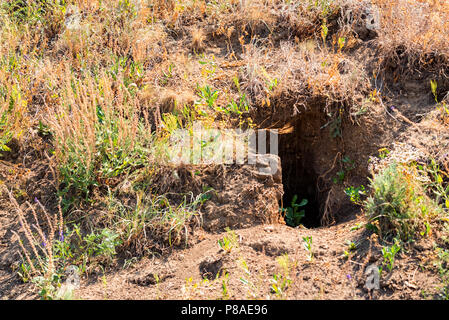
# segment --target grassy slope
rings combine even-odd
[[[227,1],[207,2],[200,1],[108,1],[104,3],[76,1],[70,4],[51,1],[4,3],[1,11],[0,114],[0,142],[2,162],[4,236],[10,254],[2,254],[2,270],[19,271],[23,281],[41,274],[38,286],[42,296],[53,299],[68,265],[77,265],[87,276],[111,270],[145,256],[164,255],[170,247],[184,244],[191,230],[198,227],[199,211],[210,197],[206,189],[195,190],[192,194],[168,194],[173,182],[168,177],[164,152],[171,134],[178,128],[191,128],[194,121],[201,121],[205,126],[219,128],[267,127],[263,120],[269,117],[283,126],[297,109],[316,107],[327,114],[329,123],[347,122],[366,124],[366,132],[373,130],[368,124],[380,114],[397,125],[384,129],[419,137],[436,135],[440,146],[447,149],[448,112],[444,99],[449,87],[447,76],[449,52],[447,37],[449,6],[441,1],[372,1],[380,7],[381,25],[375,32],[368,30],[361,19],[364,3],[359,1],[312,1],[308,2],[264,1]],[[430,260],[427,272],[441,275],[437,282],[414,291],[431,290],[431,296],[440,292],[433,287],[446,279],[447,154],[428,147],[428,140],[419,146],[426,152],[418,160],[426,165],[434,157],[440,168],[403,163],[407,184],[382,180],[381,165],[367,204],[361,203],[370,218],[383,217],[373,224],[386,243],[375,244],[379,255],[382,247],[391,248],[393,236],[399,235],[404,249],[410,239],[435,244],[425,250],[437,256],[435,268]],[[17,242],[10,246],[11,230],[19,232],[24,244],[23,262],[15,253],[20,247]],[[310,297],[297,288],[284,297]],[[404,99],[404,94],[419,94],[418,100]],[[385,203],[397,201],[391,210],[384,210]],[[244,290],[238,289],[234,298],[244,298]],[[301,244],[292,245],[292,252],[303,249]],[[23,228],[13,223],[17,213]],[[359,282],[360,297],[368,297]],[[342,289],[342,298],[355,297]],[[410,257],[404,268],[417,263]],[[292,261],[304,259],[290,252]],[[352,21],[347,19],[348,8],[352,10]],[[332,236],[323,235],[323,239],[333,242]],[[391,142],[381,145],[392,149]]]

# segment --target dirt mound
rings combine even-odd
[[[183,194],[189,192],[196,194],[209,190],[208,195],[210,199],[201,210],[201,227],[208,232],[215,232],[222,231],[227,227],[232,228],[243,228],[265,223],[273,223],[281,221],[278,204],[283,194],[283,188],[281,176],[282,171],[279,157],[269,154],[257,156],[255,165],[218,165],[196,166],[184,166],[161,170],[154,179],[152,183],[156,186],[155,190],[159,193]],[[277,167],[276,172],[271,173],[270,166],[272,162]]]
[[[280,222],[279,202],[283,194],[283,187],[280,174],[281,168],[279,159],[277,157],[278,167],[278,172],[273,175],[268,175],[260,172],[258,167],[249,165],[240,167],[220,168],[221,174],[216,176],[222,177],[222,187],[218,189],[211,201],[204,206],[203,223],[204,229],[211,232],[220,231],[227,227],[231,228],[244,228],[264,223],[275,223]]]

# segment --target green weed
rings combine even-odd
[[[355,204],[362,204],[361,197],[363,195],[365,195],[365,188],[362,184],[361,186],[357,187],[350,186],[345,189],[345,193],[350,197],[350,201]]]
[[[291,261],[288,255],[284,254],[276,259],[279,268],[281,272],[277,274],[274,274],[272,279],[270,279],[271,285],[271,292],[275,294],[277,298],[281,299],[285,297],[286,291],[292,282],[290,276],[291,270],[293,266]]]
[[[394,163],[375,176],[371,183],[372,194],[364,203],[370,226],[378,222],[377,230],[383,236],[390,234],[397,236],[402,240],[406,241],[413,238],[417,231],[425,230],[433,218],[442,212],[442,209],[431,199],[426,194],[418,177],[418,173],[415,167],[405,167]]]
[[[291,203],[291,207],[284,208],[280,208],[281,212],[285,214],[285,220],[287,224],[288,225],[294,227],[299,226],[300,222],[305,215],[305,211],[303,210],[299,210],[299,208],[304,206],[308,203],[307,199],[303,199],[299,204],[296,203],[297,197],[298,199],[297,195],[294,195]]]
[[[227,253],[231,252],[233,248],[238,248],[238,238],[237,234],[228,227],[226,227],[226,234],[223,238],[218,240],[218,243],[219,247]]]
[[[382,247],[382,253],[384,260],[383,262],[385,266],[386,264],[387,269],[391,272],[394,267],[395,257],[397,253],[401,250],[400,243],[398,239],[394,239],[394,243],[391,247],[387,246]]]
[[[312,247],[312,236],[308,236],[302,238],[304,242],[303,244],[305,251],[306,249],[307,255],[307,259],[308,261],[312,261],[314,257],[314,255]]]

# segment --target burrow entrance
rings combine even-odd
[[[307,228],[321,227],[322,223],[322,219],[324,208],[324,202],[326,198],[328,189],[322,186],[323,180],[318,181],[320,172],[315,169],[323,169],[327,170],[331,165],[336,153],[338,152],[337,139],[332,137],[328,128],[323,131],[323,127],[329,119],[322,113],[318,112],[310,112],[296,117],[279,131],[279,155],[281,159],[284,194],[280,205],[284,208],[292,207],[292,201],[295,195],[297,197],[296,204],[300,204],[303,199],[307,199],[307,204],[297,210],[304,210],[305,215],[299,222]]]

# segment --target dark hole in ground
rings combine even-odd
[[[292,123],[291,132],[285,133],[279,135],[279,155],[281,159],[284,193],[282,201],[283,208],[291,207],[291,203],[294,196],[297,196],[296,204],[300,204],[303,199],[307,199],[308,203],[304,206],[297,209],[305,211],[305,215],[299,222],[308,228],[321,227],[320,196],[317,190],[317,175],[313,167],[314,157],[317,153],[317,150],[313,150],[312,142],[317,136],[313,134],[316,130],[309,130],[314,121],[299,118]],[[318,130],[320,128],[318,122]]]
[[[199,266],[199,270],[201,275],[203,279],[207,278],[209,280],[213,280],[217,278],[217,276],[220,276],[224,270],[222,269],[223,265],[223,261],[221,259],[215,260],[213,258],[209,257],[208,258],[201,262]]]

